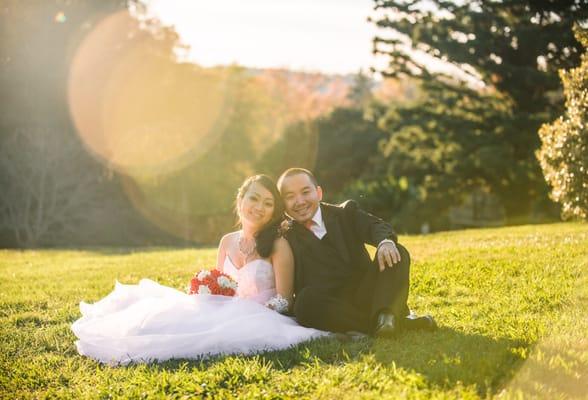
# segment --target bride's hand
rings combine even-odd
[[[276,294],[276,295],[269,299],[265,304],[265,306],[273,310],[283,314],[287,312],[289,308],[289,304],[288,300],[283,297],[279,294]]]

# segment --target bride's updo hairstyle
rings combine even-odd
[[[261,257],[266,258],[271,255],[273,248],[273,243],[280,234],[279,228],[284,218],[284,205],[275,183],[269,176],[262,174],[258,174],[250,177],[246,179],[238,190],[236,201],[236,211],[238,203],[242,200],[252,184],[256,183],[262,186],[270,192],[274,200],[274,210],[270,220],[255,236],[257,252]]]

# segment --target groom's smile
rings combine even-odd
[[[299,173],[291,176],[287,176],[281,181],[280,189],[284,202],[285,208],[288,215],[299,223],[303,223],[312,219],[317,210],[322,199],[322,189],[314,184],[309,176],[303,173]]]

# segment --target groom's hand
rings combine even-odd
[[[379,245],[376,256],[377,257],[380,271],[384,271],[385,267],[393,267],[397,263],[401,261],[400,253],[394,242],[390,241],[387,241]]]

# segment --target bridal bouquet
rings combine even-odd
[[[230,296],[235,296],[237,287],[237,283],[228,275],[216,269],[211,270],[203,270],[197,273],[191,280],[188,292],[190,294],[206,294]]]

